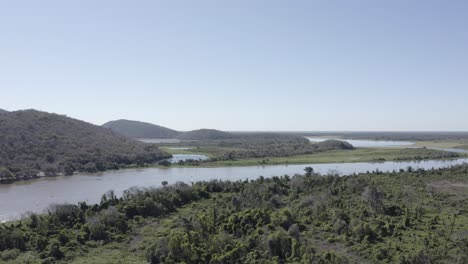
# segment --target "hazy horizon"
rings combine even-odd
[[[235,130],[224,130],[224,131],[241,133],[256,132],[275,132],[282,133],[280,132],[303,133],[319,133],[327,135],[338,133],[357,133],[361,132],[366,133],[383,133],[387,132],[392,133],[468,133],[468,130],[239,130],[233,129]],[[101,124],[79,119],[79,120],[87,122],[95,125],[100,126],[104,125],[106,122],[122,120],[142,122],[160,126],[176,130],[182,132],[187,132],[192,130],[205,129],[219,129],[214,127],[197,127],[192,129],[186,130],[181,130],[166,126],[163,124],[148,122],[144,120],[133,119],[135,120],[123,119],[110,120]],[[37,109],[21,109],[9,110],[0,108],[11,112],[20,111],[34,110],[44,112],[48,111]],[[63,113],[59,113],[49,112],[49,113],[67,116],[67,117],[77,119],[77,118]]]
[[[229,131],[298,131],[302,132],[363,131],[468,131],[466,100],[468,96],[468,30],[468,3],[461,1],[426,1],[422,3],[403,1],[382,2],[358,1],[352,3],[337,1],[316,2],[302,1],[242,1],[219,3],[215,1],[176,1],[166,2],[140,1],[137,7],[134,2],[118,1],[82,1],[76,3],[58,1],[20,1],[15,3],[0,3],[0,56],[2,60],[0,80],[0,107],[8,111],[31,108],[65,115],[99,125],[111,120],[124,119],[143,121],[182,131],[204,128],[212,128]]]

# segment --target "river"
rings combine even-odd
[[[337,172],[341,174],[350,174],[375,170],[386,171],[405,169],[409,166],[426,169],[435,168],[443,168],[464,163],[468,163],[468,159],[458,159],[456,160],[438,160],[399,162],[367,163],[342,163],[320,164],[250,166],[244,167],[199,168],[195,167],[185,168],[158,168],[126,169],[93,174],[79,174],[72,176],[46,177],[33,180],[0,185],[0,222],[17,219],[29,212],[41,213],[45,211],[49,205],[57,203],[76,203],[80,201],[85,201],[89,203],[98,203],[102,194],[110,190],[114,190],[118,196],[125,190],[134,186],[140,187],[159,186],[164,180],[171,184],[179,181],[192,182],[215,179],[226,180],[236,180],[253,179],[261,176],[268,177],[303,173],[306,166],[312,166],[316,172],[322,173]]]

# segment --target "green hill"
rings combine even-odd
[[[110,129],[115,132],[131,138],[174,138],[178,136],[179,132],[168,128],[144,122],[128,120],[120,119],[122,120],[117,120],[108,122],[102,125],[102,127]]]
[[[185,146],[191,146],[196,147],[196,151],[209,154],[213,161],[221,161],[245,159],[256,158],[279,157],[285,157],[297,155],[310,154],[334,150],[351,150],[355,148],[349,143],[335,140],[330,140],[313,144],[307,139],[301,136],[283,133],[247,132],[234,132],[230,133],[217,130],[202,129],[183,133],[178,139],[187,140],[181,143]]]
[[[237,138],[237,136],[231,133],[213,129],[198,129],[200,130],[195,130],[183,133],[178,136],[178,139],[185,140],[213,140],[230,139]]]
[[[84,171],[91,172],[117,168],[133,164],[142,164],[156,162],[170,155],[153,146],[136,141],[115,133],[107,129],[65,116],[32,110],[23,110],[0,115],[0,181],[7,181],[32,178],[41,175],[52,176],[64,174],[72,174],[77,171]]]

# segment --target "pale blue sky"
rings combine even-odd
[[[63,114],[97,124],[122,118],[146,121],[181,130],[189,130],[203,127],[227,130],[294,130],[298,131],[337,130],[468,130],[468,6],[467,1],[251,1],[0,1],[0,107],[9,110],[32,108]]]

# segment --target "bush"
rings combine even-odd
[[[64,257],[64,253],[63,253],[60,248],[60,244],[58,241],[54,241],[49,245],[48,249],[50,257],[54,258],[55,259],[61,259]]]
[[[19,256],[20,252],[20,250],[18,249],[9,249],[11,250],[6,250],[2,252],[1,253],[1,259],[4,261],[9,261],[14,260]]]

